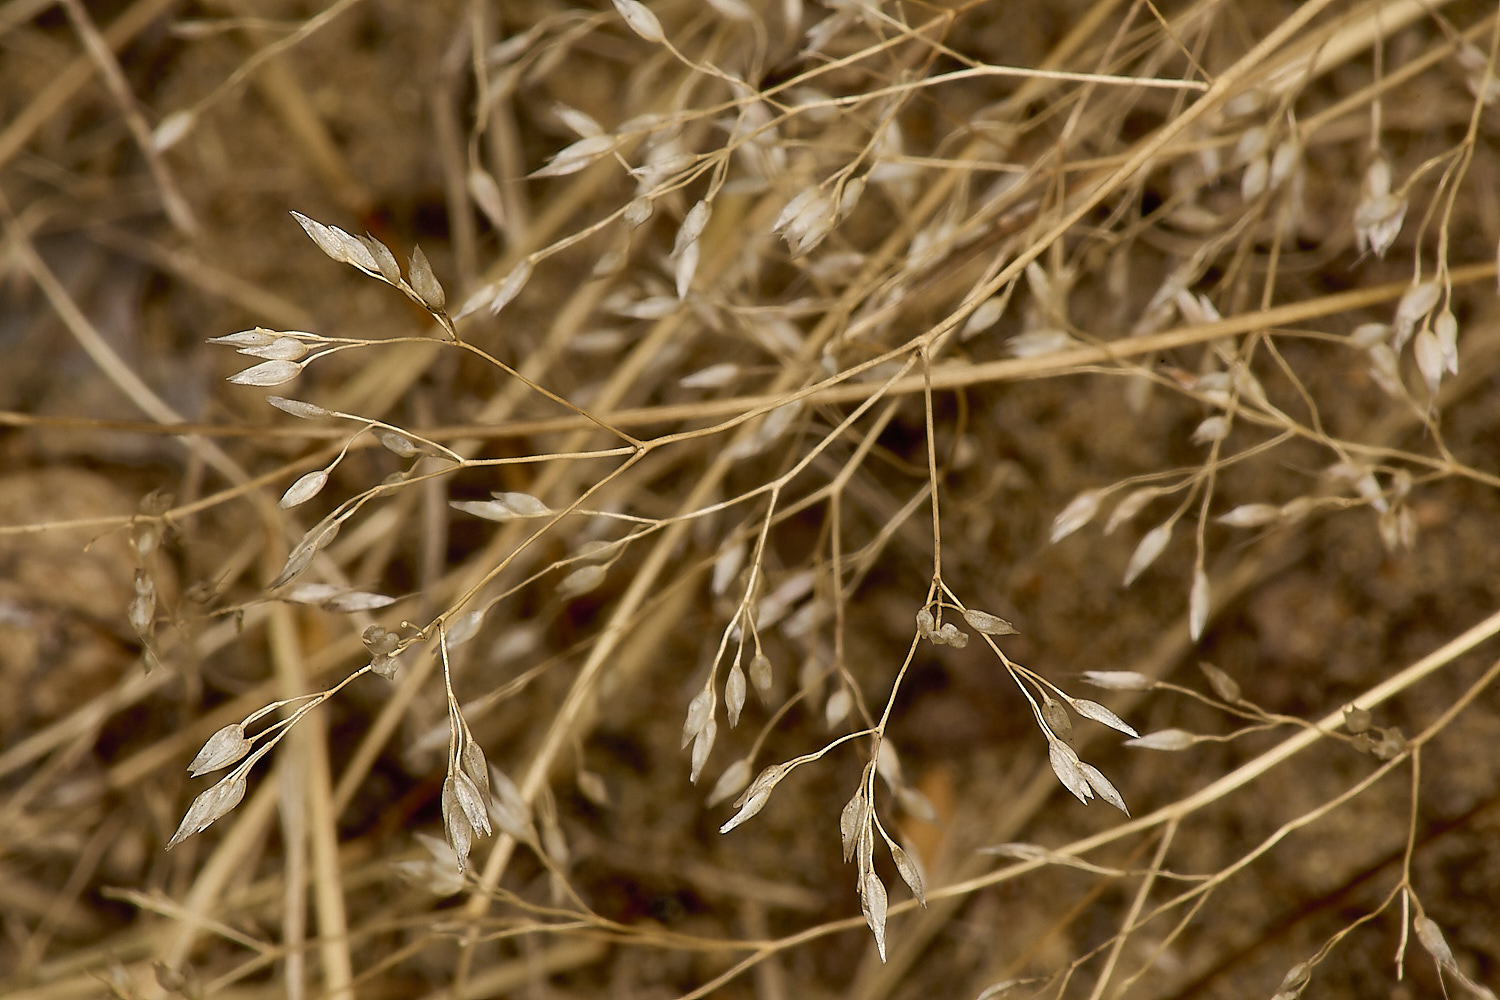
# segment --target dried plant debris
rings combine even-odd
[[[0,483],[0,874],[0,994],[57,997],[578,994],[861,996],[1311,995],[1349,984],[1488,998],[1500,937],[1472,900],[1500,897],[1490,805],[1500,778],[1492,639],[1500,629],[1496,275],[1500,19],[1485,5],[1339,0],[1264,5],[782,0],[132,5],[17,2],[0,8],[3,474]]]

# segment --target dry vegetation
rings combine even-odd
[[[595,1],[8,0],[0,6],[0,447],[0,992],[33,1000],[85,997],[1108,997],[1483,996],[1500,977],[1500,714],[1492,638],[1500,629],[1500,324],[1494,263],[1500,226],[1495,7],[1439,0]]]

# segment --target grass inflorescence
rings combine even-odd
[[[92,5],[15,0],[1,11],[0,211],[6,238],[7,435],[0,669],[17,696],[0,715],[0,967],[14,996],[487,996],[518,992],[669,996],[1169,996],[1386,989],[1400,980],[1490,998],[1500,939],[1473,901],[1500,891],[1494,868],[1496,670],[1474,652],[1498,632],[1494,370],[1500,18],[1484,5],[1373,0],[1270,5],[730,0],[550,4],[249,3]]]

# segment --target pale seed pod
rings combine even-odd
[[[541,835],[540,839],[545,855],[559,868],[566,868],[569,864],[571,853],[564,833],[559,822],[555,802],[548,790],[540,797],[538,810]]]
[[[1040,711],[1044,722],[1051,733],[1064,742],[1071,742],[1072,736],[1072,723],[1065,708],[1059,702],[1044,693]]]
[[[1079,346],[1081,342],[1065,331],[1054,328],[1043,328],[1015,334],[1006,341],[1006,353],[1014,358],[1031,358],[1044,356]]]
[[[1181,729],[1169,728],[1125,741],[1125,745],[1160,751],[1180,751],[1186,749],[1198,741],[1197,737]]]
[[[586,331],[576,335],[567,343],[567,349],[572,352],[583,354],[609,354],[624,345],[626,338],[622,331],[610,329]],[[596,277],[602,276],[596,273]]]
[[[1037,845],[1023,842],[1010,842],[978,848],[978,853],[986,855],[1002,857],[1028,862],[1045,861],[1049,856],[1049,851]]]
[[[335,227],[327,227],[341,241],[345,262],[375,277],[384,277],[380,261],[365,238],[355,236]],[[380,244],[382,250],[389,256],[389,250]]]
[[[376,262],[379,274],[386,282],[394,286],[398,286],[401,280],[401,272],[395,257],[388,247],[382,242],[372,236],[367,235],[362,237],[356,237],[372,255]]]
[[[757,775],[755,779],[736,801],[735,805],[739,806],[748,802],[751,797],[774,787],[786,774],[790,769],[787,764],[768,765]]]
[[[814,200],[819,197],[819,188],[811,187],[800,192],[788,202],[773,224],[772,231],[778,232],[784,229],[800,216]]]
[[[418,831],[414,837],[427,851],[430,856],[429,860],[399,860],[391,863],[397,874],[410,884],[423,889],[439,897],[448,897],[463,891],[464,880],[458,872],[457,859],[450,845],[446,841]]]
[[[794,257],[800,257],[814,249],[831,231],[836,220],[836,209],[827,195],[815,188],[811,190],[812,197],[801,206],[801,210],[785,225],[783,235]]]
[[[851,214],[862,196],[866,186],[866,177],[855,177],[845,184],[839,199],[837,214],[840,219],[844,218]]]
[[[154,617],[156,602],[156,592],[154,582],[145,570],[139,569],[135,570],[134,584],[135,595],[129,605],[127,616],[130,623],[136,632],[143,637],[147,635]]]
[[[653,210],[653,204],[650,198],[645,196],[635,198],[627,204],[622,214],[622,218],[631,229],[637,228],[651,217]]]
[[[1295,997],[1300,995],[1310,979],[1311,969],[1306,962],[1299,962],[1291,967],[1285,975],[1279,988],[1277,996]]]
[[[770,697],[773,683],[772,665],[768,657],[763,653],[759,653],[752,659],[749,671],[750,679],[763,703]]]
[[[279,508],[288,509],[307,501],[321,491],[328,481],[329,477],[326,470],[316,470],[301,477],[290,487],[286,491],[277,503]]]
[[[1438,964],[1445,969],[1456,969],[1456,961],[1441,929],[1434,921],[1424,915],[1414,917],[1413,924],[1419,941]]]
[[[271,395],[265,397],[266,401],[275,407],[295,417],[311,419],[332,416],[333,412],[317,405],[297,400]]]
[[[1299,164],[1302,154],[1302,147],[1300,142],[1295,136],[1284,140],[1276,146],[1271,162],[1269,178],[1271,187],[1278,187],[1288,179]]]
[[[496,314],[518,295],[532,274],[533,266],[531,258],[523,258],[500,283],[483,286],[470,295],[461,307],[454,319],[462,319],[484,308],[488,308],[492,314]]]
[[[168,851],[189,837],[199,833],[237,806],[243,798],[246,788],[246,779],[244,773],[235,770],[195,798],[176,831],[165,847]]]
[[[690,782],[696,785],[710,754],[717,735],[717,721],[710,717],[695,738],[690,759]]]
[[[567,600],[593,590],[603,582],[607,572],[605,566],[589,565],[580,568],[570,573],[558,584],[557,591],[560,598]]]
[[[688,246],[698,241],[710,217],[711,208],[707,201],[700,200],[688,211],[675,237],[672,257],[681,256]]]
[[[477,833],[490,834],[491,830],[484,799],[475,783],[463,769],[452,772],[449,779],[453,784],[454,795],[470,827]]]
[[[365,629],[362,635],[362,642],[373,655],[382,656],[388,656],[395,652],[399,644],[400,638],[396,633],[389,632],[379,625],[371,625]]]
[[[487,501],[449,501],[449,507],[455,510],[485,519],[496,521],[506,521],[513,520],[516,516],[514,511],[502,501],[496,500]]]
[[[602,808],[606,808],[612,805],[608,789],[602,776],[595,772],[587,769],[580,769],[575,776],[575,782],[580,792],[592,803]]]
[[[637,301],[625,303],[613,310],[619,315],[634,319],[653,320],[672,314],[680,308],[681,300],[673,295],[655,295]]]
[[[556,153],[547,164],[527,176],[531,178],[539,178],[565,176],[582,170],[613,149],[619,140],[611,135],[596,135],[577,140]]]
[[[1344,708],[1344,718],[1346,730],[1355,735],[1368,731],[1372,724],[1372,716],[1369,710],[1350,705]]]
[[[1070,699],[1069,704],[1079,715],[1112,728],[1132,737],[1138,736],[1137,731],[1112,711],[1103,705],[1088,699]],[[1129,679],[1128,683],[1136,685],[1145,680],[1145,686],[1122,687],[1123,682],[1116,683],[1115,689],[1140,690],[1147,690],[1155,684],[1142,675],[1131,672],[1098,672],[1091,671],[1085,673],[1085,678],[1097,684],[1098,678],[1108,676],[1112,682],[1117,676]],[[1109,686],[1104,683],[1097,686]]]
[[[935,825],[939,823],[939,819],[935,806],[920,790],[908,785],[904,785],[895,790],[896,800],[903,811],[914,818],[927,823]]]
[[[748,784],[750,777],[750,759],[741,757],[725,769],[709,794],[706,804],[710,809],[738,794]]]
[[[1083,773],[1076,752],[1060,739],[1048,739],[1049,761],[1054,772],[1064,787],[1082,802],[1086,804],[1094,793]]]
[[[337,261],[350,264],[373,274],[379,274],[379,265],[367,247],[356,238],[338,228],[324,225],[293,210],[292,214],[307,234],[327,256]]]
[[[1082,676],[1085,681],[1097,687],[1112,690],[1142,691],[1151,690],[1156,682],[1146,675],[1133,671],[1103,671],[1089,670],[1083,672]],[[1080,708],[1080,714],[1085,714]]]
[[[756,815],[766,804],[775,786],[789,770],[786,764],[776,764],[764,768],[756,778],[734,803],[739,810],[732,818],[720,827],[720,833],[724,834]]]
[[[1397,511],[1388,509],[1379,513],[1377,519],[1377,528],[1382,544],[1386,551],[1394,554],[1401,547],[1401,539],[1400,528]]]
[[[937,633],[945,643],[957,649],[965,648],[969,641],[969,635],[961,631],[951,622],[945,622]]]
[[[453,848],[460,872],[465,871],[474,836],[474,831],[457,797],[455,782],[451,774],[443,782],[441,802],[445,831]]]
[[[876,760],[877,770],[881,777],[893,791],[901,787],[905,784],[903,767],[899,756],[892,742],[888,738],[881,741]]]
[[[1369,469],[1362,466],[1339,462],[1330,467],[1324,472],[1330,479],[1351,486],[1361,498],[1369,502],[1375,509],[1383,511],[1388,508],[1388,501],[1375,473]]]
[[[1241,181],[1241,198],[1245,201],[1253,201],[1266,191],[1269,179],[1269,162],[1266,155],[1262,154],[1253,158],[1246,164]]]
[[[1102,490],[1090,489],[1082,492],[1073,498],[1055,518],[1052,526],[1050,540],[1056,543],[1086,525],[1097,513],[1103,494]]]
[[[757,789],[739,808],[739,811],[719,828],[720,834],[725,834],[742,824],[757,814],[764,806],[770,797],[771,787]]]
[[[780,621],[792,606],[812,591],[815,581],[815,574],[809,570],[803,570],[788,576],[758,603],[756,611],[756,628],[765,629]]]
[[[1152,500],[1164,492],[1158,487],[1141,487],[1126,495],[1113,510],[1103,530],[1105,535],[1111,535],[1121,525],[1132,519]]]
[[[900,845],[890,843],[890,848],[893,860],[899,873],[921,905],[926,908],[924,881],[923,877],[917,864]]]
[[[407,458],[413,457],[420,453],[420,448],[404,435],[391,431],[380,431],[377,436],[383,447],[400,457]]]
[[[1007,295],[996,295],[979,304],[970,315],[960,333],[960,340],[966,340],[991,327],[999,320],[1005,308]]]
[[[865,918],[874,935],[882,963],[886,958],[886,921],[888,901],[887,893],[883,883],[872,869],[865,873],[860,883],[862,908]]]
[[[1240,701],[1242,697],[1242,688],[1226,671],[1211,663],[1205,661],[1201,661],[1197,664],[1208,680],[1216,695],[1223,700],[1232,704]]]
[[[374,656],[368,666],[373,673],[387,680],[393,680],[402,662],[394,656]]]
[[[1274,505],[1261,503],[1252,503],[1238,506],[1216,518],[1219,522],[1228,526],[1244,528],[1264,526],[1279,521],[1283,516],[1282,509]]]
[[[308,345],[301,340],[291,337],[278,337],[270,343],[262,346],[242,347],[236,352],[245,355],[270,360],[296,361],[306,355],[309,349]]]
[[[1194,574],[1189,596],[1189,630],[1191,638],[1196,642],[1201,638],[1206,625],[1210,608],[1210,599],[1209,580],[1202,567],[1195,567]]]
[[[678,300],[685,299],[689,290],[699,262],[700,254],[700,242],[695,239],[684,248],[681,254],[675,256],[674,271],[674,285]]]
[[[521,492],[506,492],[492,494],[494,498],[502,503],[518,518],[530,518],[550,515],[552,511],[548,506],[535,496]]]
[[[1444,368],[1452,375],[1458,375],[1458,356],[1457,343],[1458,327],[1456,318],[1450,309],[1445,308],[1433,322],[1433,332],[1441,352]]]
[[[131,541],[139,557],[143,561],[150,557],[159,547],[162,535],[160,522],[152,520],[142,520],[131,524]]]
[[[268,589],[274,590],[293,581],[309,567],[316,554],[332,542],[339,533],[340,525],[339,521],[326,521],[316,525],[306,533],[293,548],[278,576],[268,585]]]
[[[419,245],[414,245],[408,268],[411,286],[423,304],[434,311],[442,310],[446,302],[445,292],[437,279],[425,254]]]
[[[1384,391],[1393,398],[1400,399],[1404,397],[1405,390],[1399,369],[1399,361],[1395,351],[1391,345],[1380,342],[1369,349],[1370,365],[1369,373],[1372,379]]]
[[[1128,587],[1151,565],[1167,546],[1174,526],[1173,521],[1167,521],[1153,529],[1142,538],[1130,560],[1124,576],[1123,585]]]
[[[1408,207],[1408,201],[1388,193],[1362,200],[1357,207],[1354,218],[1356,246],[1361,252],[1368,252],[1383,258],[1400,233]]]
[[[678,384],[684,388],[720,388],[729,384],[739,377],[741,369],[739,365],[733,362],[722,362],[707,366],[679,379]]]
[[[1104,800],[1129,816],[1129,810],[1123,798],[1118,791],[1098,769],[1087,763],[1080,761],[1078,766],[1089,786]]]
[[[856,840],[855,861],[858,871],[862,874],[873,871],[873,859],[874,833],[872,824],[866,824],[861,830]]]
[[[745,558],[747,548],[742,544],[726,544],[721,547],[714,560],[711,579],[711,593],[718,597],[723,594],[738,574]]]
[[[847,688],[840,688],[831,695],[825,704],[825,725],[827,729],[833,730],[848,716],[853,704],[853,697]]]
[[[603,134],[603,128],[593,117],[582,111],[570,106],[559,102],[552,105],[552,113],[557,119],[582,138]]]
[[[935,619],[930,610],[924,607],[917,612],[915,617],[919,635],[934,642],[939,641],[934,637]]]
[[[488,766],[483,750],[472,738],[467,738],[459,757],[459,763],[464,773],[469,777],[478,793],[481,803],[491,798]],[[489,833],[487,821],[484,830]]]
[[[229,345],[239,348],[252,347],[261,347],[273,343],[278,337],[277,333],[258,327],[252,330],[242,331],[231,334],[206,339],[206,343]]]
[[[507,775],[491,764],[489,768],[490,783],[494,793],[489,798],[488,811],[491,818],[500,830],[520,842],[530,844],[536,842],[536,836],[531,817],[531,811],[519,789]]]
[[[1357,248],[1361,253],[1370,252],[1382,258],[1399,233],[1408,207],[1407,201],[1391,193],[1392,174],[1389,160],[1382,154],[1376,156],[1366,169],[1361,188],[1361,197],[1355,211],[1354,222]]]
[[[471,198],[487,219],[496,230],[503,229],[507,216],[499,186],[491,173],[477,166],[468,171],[465,181],[467,190]]]
[[[164,152],[179,142],[196,125],[197,117],[191,110],[180,109],[165,116],[151,132],[151,145],[153,150],[159,153]]]
[[[485,610],[476,610],[457,617],[446,631],[446,641],[450,650],[459,647],[474,637],[478,632],[483,622]]]
[[[1252,126],[1241,133],[1233,155],[1234,162],[1245,163],[1264,152],[1268,145],[1268,135],[1266,129],[1262,126]]]
[[[962,613],[966,622],[978,632],[989,635],[1006,635],[1019,634],[1009,621],[983,611],[969,609]]]
[[[1371,751],[1379,760],[1391,760],[1407,751],[1409,747],[1408,741],[1398,727],[1388,727],[1379,730],[1381,738],[1373,744]]]
[[[1423,378],[1430,397],[1436,397],[1441,384],[1444,366],[1443,350],[1435,333],[1429,328],[1425,328],[1418,332],[1414,341],[1414,354],[1418,368]]]
[[[613,0],[615,7],[632,31],[648,42],[661,43],[665,38],[659,21],[649,8],[637,0]]]
[[[1289,521],[1296,522],[1311,514],[1317,507],[1317,501],[1311,497],[1304,496],[1292,500],[1283,505],[1281,509],[1284,517]]]
[[[1207,417],[1195,429],[1191,437],[1192,444],[1205,445],[1220,441],[1227,437],[1231,426],[1227,416],[1221,414]]]
[[[725,682],[725,696],[727,717],[731,728],[736,727],[745,703],[747,690],[746,677],[739,663],[734,663],[730,670]]]
[[[686,748],[688,744],[694,740],[703,729],[712,714],[714,706],[714,698],[711,690],[705,689],[694,696],[688,707],[681,737],[681,747]]]
[[[252,744],[245,736],[244,727],[239,722],[226,726],[214,733],[205,743],[188,768],[189,774],[195,777],[221,768],[237,762],[251,749]]]
[[[282,384],[291,380],[301,373],[304,364],[283,360],[271,360],[259,364],[228,377],[227,381],[235,384],[260,387],[268,387]]]
[[[840,813],[840,828],[844,862],[848,863],[854,856],[859,836],[869,819],[868,801],[865,797],[863,787],[850,799]]]
[[[1391,346],[1398,354],[1409,338],[1420,321],[1429,314],[1441,296],[1442,289],[1436,279],[1414,285],[1404,293],[1397,306],[1394,323],[1395,333]]]

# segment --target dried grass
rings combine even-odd
[[[0,579],[0,911],[7,996],[740,996],[1234,996],[1443,988],[1491,997],[1500,943],[1483,901],[1498,894],[1499,713],[1481,648],[1500,630],[1495,566],[1498,181],[1494,9],[1447,2],[929,4],[613,0],[609,5],[217,2],[200,7],[12,0],[0,10],[0,208],[6,237]]]

